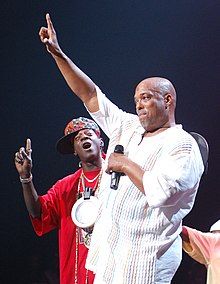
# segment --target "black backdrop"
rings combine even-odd
[[[39,27],[45,24],[45,13],[49,12],[56,28],[60,44],[65,51],[102,89],[117,104],[128,111],[134,112],[133,95],[135,85],[144,78],[150,76],[163,76],[168,78],[177,86],[178,102],[176,115],[177,123],[182,123],[186,130],[199,132],[208,140],[210,149],[208,174],[203,178],[193,210],[185,219],[183,223],[207,231],[211,224],[219,218],[219,178],[218,173],[220,160],[219,147],[220,142],[219,125],[219,51],[220,35],[219,12],[220,4],[219,0],[181,1],[114,0],[38,1],[6,1],[1,4],[1,102],[0,106],[1,120],[1,151],[0,155],[1,167],[1,255],[1,283],[32,283],[29,276],[35,267],[39,266],[43,270],[54,266],[53,262],[57,252],[57,240],[56,231],[41,238],[36,237],[32,229],[23,201],[20,184],[13,160],[15,151],[24,144],[27,137],[32,138],[34,169],[34,181],[39,193],[43,194],[56,180],[74,171],[77,167],[77,162],[70,156],[62,156],[56,153],[54,145],[57,139],[62,135],[65,124],[75,116],[88,116],[81,102],[72,95],[50,56],[38,38]],[[172,283],[186,283],[188,271],[196,271],[199,267],[184,254],[183,262]]]

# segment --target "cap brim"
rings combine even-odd
[[[78,132],[84,129],[91,129],[95,132],[98,137],[100,137],[100,131],[98,135],[96,131],[96,130],[92,128],[91,128],[86,127],[79,129],[74,132],[71,133],[64,136],[57,141],[56,146],[57,151],[62,154],[73,154],[74,152],[74,146],[72,142],[71,141],[72,138],[76,136]]]
[[[72,143],[71,144],[71,140],[76,134],[76,132],[72,133],[71,133],[65,136],[64,136],[57,141],[56,146],[57,151],[62,154],[73,154],[74,152],[74,147]]]

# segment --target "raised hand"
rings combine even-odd
[[[58,42],[55,29],[54,30],[53,24],[51,20],[50,16],[47,12],[46,16],[47,28],[45,27],[41,27],[39,32],[40,40],[45,44],[47,49],[52,55],[59,56],[62,52],[58,43]]]
[[[26,178],[30,177],[31,173],[32,165],[32,160],[31,155],[32,151],[31,146],[31,140],[28,138],[26,142],[26,147],[21,147],[18,152],[15,153],[15,165],[20,177],[25,178]]]

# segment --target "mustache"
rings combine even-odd
[[[147,114],[147,111],[143,109],[139,110],[137,110],[137,114],[138,116]]]

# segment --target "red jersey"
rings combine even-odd
[[[31,218],[32,224],[37,235],[40,236],[54,229],[58,229],[60,269],[60,284],[84,284],[86,283],[91,284],[94,280],[94,275],[92,272],[85,269],[85,263],[88,250],[82,241],[81,229],[76,230],[76,226],[73,222],[71,216],[71,211],[73,206],[77,199],[78,190],[83,191],[79,186],[79,180],[82,173],[82,169],[79,169],[78,171],[56,182],[48,191],[45,195],[39,197],[42,207],[42,211],[41,218]],[[89,179],[93,179],[98,174],[100,170],[90,172],[86,172],[86,175]],[[95,180],[88,186],[93,187],[98,182]],[[76,239],[77,233],[79,233],[78,242]]]

